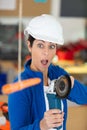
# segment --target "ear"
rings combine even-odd
[[[31,50],[30,41],[27,41],[27,44],[29,52],[31,52]]]

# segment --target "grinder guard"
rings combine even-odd
[[[62,99],[65,98],[69,95],[71,88],[71,80],[69,76],[67,75],[62,75],[64,76],[60,76],[57,80],[54,81],[54,91],[55,91],[57,96],[59,96],[57,97]]]

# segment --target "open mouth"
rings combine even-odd
[[[41,64],[45,66],[48,64],[48,60],[41,60]]]

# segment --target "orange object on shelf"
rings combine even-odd
[[[0,102],[0,110],[4,112],[8,112],[8,106],[6,106],[5,107],[4,102]]]
[[[5,102],[0,102],[0,109],[1,107],[4,103]]]
[[[10,130],[10,123],[7,119],[6,121],[6,124],[4,125],[0,125],[0,130]]]
[[[8,106],[2,106],[0,109],[2,109],[3,112],[8,112]]]

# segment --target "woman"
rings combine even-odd
[[[27,79],[31,78],[38,77],[41,79],[41,83],[39,84],[23,90],[9,95],[8,106],[9,104],[9,117],[11,125],[11,130],[62,130],[66,130],[67,111],[67,99],[71,101],[75,102],[79,104],[86,104],[87,102],[87,87],[86,87],[78,81],[71,77],[72,84],[72,88],[70,93],[67,98],[62,100],[61,104],[63,105],[62,110],[58,108],[50,109],[49,106],[49,101],[47,97],[47,92],[50,87],[49,83],[55,79],[56,79],[62,75],[68,74],[69,75],[66,71],[58,66],[51,64],[51,62],[56,53],[57,46],[59,45],[63,45],[64,42],[62,28],[60,24],[57,20],[57,19],[52,16],[48,15],[42,15],[34,18],[30,21],[28,26],[27,27],[24,31],[25,36],[27,36],[27,44],[29,51],[31,54],[31,60],[27,61],[25,65],[24,70],[21,74],[21,79]],[[15,81],[15,82],[18,81],[18,77]]]

